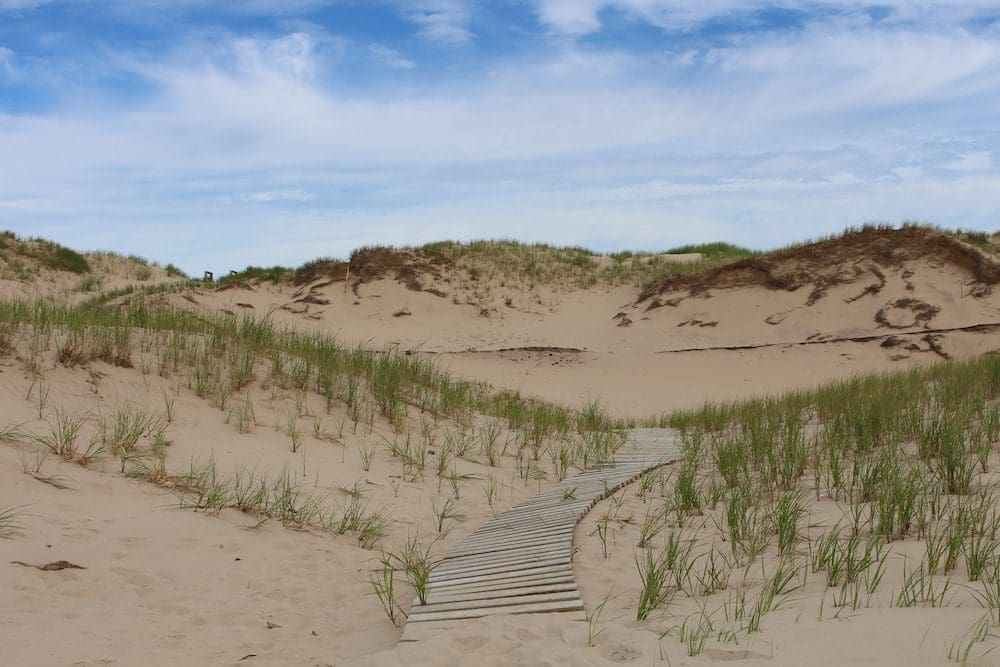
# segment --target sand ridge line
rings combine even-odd
[[[714,351],[728,351],[749,350],[776,347],[821,345],[848,342],[860,343],[886,339],[894,337],[962,332],[989,333],[1000,330],[1000,322],[992,322],[954,327],[921,329],[914,331],[892,331],[891,333],[827,338],[814,340],[755,343],[754,344],[709,346],[658,350],[654,354],[675,354],[691,352]]]
[[[425,354],[439,355],[448,354],[489,354],[513,352],[557,353],[580,354],[589,351],[585,348],[550,346],[520,346],[518,347],[496,348],[471,348],[459,350],[427,351],[416,351]]]

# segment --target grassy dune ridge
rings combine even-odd
[[[234,274],[219,277],[220,285],[257,281],[302,283],[324,270],[332,271],[341,266],[338,277],[363,274],[372,256],[392,255],[403,264],[411,264],[422,269],[451,269],[474,281],[493,281],[530,287],[555,286],[566,288],[587,288],[599,285],[613,286],[620,285],[644,286],[668,274],[693,271],[757,254],[753,251],[724,243],[712,243],[680,247],[660,253],[623,251],[603,254],[582,247],[561,247],[539,243],[531,244],[510,240],[484,240],[471,242],[443,241],[417,246],[400,247],[366,246],[354,251],[347,261],[319,257],[296,268],[278,266],[266,267],[251,266]],[[700,253],[702,260],[688,263],[673,262],[662,255]]]

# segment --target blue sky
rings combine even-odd
[[[599,250],[650,249],[721,239],[762,249],[838,231],[849,225],[917,219],[946,226],[995,231],[1000,223],[1000,2],[786,2],[627,0],[283,0],[0,0],[0,228],[51,238],[74,247],[135,253],[197,273],[260,264],[296,264],[320,255],[342,256],[363,244],[502,237],[588,246]]]

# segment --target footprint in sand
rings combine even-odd
[[[619,644],[611,647],[608,657],[609,661],[614,662],[630,662],[636,660],[642,656],[642,651],[635,647]]]

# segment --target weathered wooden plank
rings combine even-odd
[[[428,591],[441,591],[458,589],[483,590],[506,586],[511,587],[518,587],[539,582],[554,583],[561,583],[563,577],[573,577],[573,571],[569,564],[558,565],[530,570],[513,571],[469,578],[463,581],[460,577],[448,580],[439,580],[429,583]]]
[[[464,600],[470,601],[477,600],[486,600],[504,597],[511,598],[521,596],[573,592],[579,594],[575,581],[554,584],[550,583],[531,586],[524,586],[513,588],[494,589],[481,591],[457,591],[446,594],[428,594],[427,599],[428,604],[434,604]]]
[[[521,536],[529,536],[550,533],[570,529],[572,524],[568,521],[551,524],[539,523],[531,521],[523,521],[503,528],[483,533],[473,533],[461,540],[456,546],[474,542],[480,542],[492,540],[500,541]]]
[[[543,531],[534,532],[523,537],[519,537],[517,532],[501,534],[487,538],[479,538],[458,544],[449,553],[449,557],[458,555],[464,552],[491,549],[496,550],[514,548],[535,542],[568,537],[572,535],[576,522],[571,523],[567,523],[557,527],[550,527]]]
[[[538,507],[525,506],[512,509],[504,517],[511,519],[521,516],[527,516],[550,517],[562,514],[574,514],[592,505],[595,500],[594,498],[587,499],[564,503],[549,507],[542,506]]]
[[[483,562],[491,560],[505,560],[552,551],[563,551],[568,552],[572,544],[572,534],[557,538],[553,538],[544,542],[521,544],[516,549],[476,551],[456,555],[441,563],[435,569],[446,571],[474,562]]]
[[[548,525],[543,524],[535,525],[527,522],[522,524],[516,524],[485,533],[474,532],[460,541],[456,546],[491,540],[501,541],[505,539],[524,536],[543,535],[572,529],[568,524]]]
[[[472,595],[484,592],[503,590],[516,590],[533,586],[558,585],[576,585],[572,571],[561,574],[535,575],[469,584],[453,586],[445,586],[435,585],[429,586],[429,596],[438,594],[447,595],[462,593]]]
[[[591,498],[563,499],[561,496],[549,502],[535,503],[527,503],[519,505],[504,514],[516,515],[521,513],[537,511],[556,510],[562,509],[567,510],[571,510],[592,500]]]
[[[562,618],[573,621],[587,621],[587,615],[583,608],[568,608],[558,603],[547,605],[527,605],[529,609],[508,611],[503,608],[498,608],[476,612],[476,610],[450,611],[441,612],[437,614],[418,614],[419,620],[414,623],[414,630],[411,634],[404,631],[402,641],[413,641],[405,638],[419,636],[421,628],[444,624],[450,621],[457,621],[497,614],[558,614]]]
[[[484,532],[477,531],[462,539],[461,542],[472,540],[501,539],[512,536],[521,535],[527,535],[538,533],[565,529],[568,525],[560,523],[553,525],[530,519],[523,519],[502,527],[497,527],[492,530]]]
[[[567,501],[562,501],[552,504],[527,504],[519,505],[511,509],[504,513],[505,518],[522,514],[529,514],[535,512],[543,512],[558,510],[572,510],[577,506],[583,504],[592,499],[588,498],[586,499]]]
[[[583,611],[582,601],[568,600],[559,602],[522,605],[513,605],[505,607],[482,608],[429,613],[419,613],[409,618],[408,622],[424,622],[446,620],[479,618],[487,615],[498,614],[516,614],[566,612]]]
[[[571,558],[570,551],[570,545],[557,545],[549,549],[540,549],[536,551],[517,554],[502,558],[477,560],[461,562],[452,568],[439,571],[441,576],[451,573],[466,572],[473,568],[493,566],[514,565],[566,558]]]
[[[497,560],[507,560],[524,556],[550,552],[563,553],[568,553],[572,545],[572,534],[558,539],[553,539],[539,543],[525,543],[516,548],[504,550],[480,550],[459,554],[438,565],[437,570],[448,571],[475,562],[485,562]]]
[[[517,532],[465,541],[458,544],[449,552],[449,557],[465,552],[486,549],[498,549],[513,548],[526,544],[530,544],[551,539],[563,538],[571,535],[575,525],[575,523],[550,528],[544,531],[534,532],[528,535],[522,536]]]
[[[488,527],[484,527],[484,530],[489,530],[496,526],[509,524],[512,521],[520,519],[535,519],[548,522],[552,517],[567,514],[574,514],[580,511],[585,511],[583,506],[589,502],[593,504],[593,498],[586,501],[581,501],[572,505],[567,504],[555,507],[541,508],[523,508],[521,507],[513,508],[503,515],[502,520],[496,522]]]
[[[436,613],[476,609],[502,608],[516,606],[524,607],[555,603],[572,605],[568,608],[583,608],[582,601],[576,591],[568,592],[504,597],[481,600],[469,600],[412,606],[408,616],[409,620],[414,620],[426,614],[432,615]]]
[[[496,562],[508,563],[513,566],[520,564],[530,565],[547,561],[564,561],[568,562],[572,559],[570,549],[554,549],[551,555],[533,552],[512,555],[509,559],[505,559]],[[431,573],[429,580],[434,580],[436,576],[454,578],[457,573],[468,573],[459,576],[471,576],[471,570],[491,568],[491,563],[475,563],[461,564],[457,567],[439,570],[435,568]],[[559,564],[555,562],[547,564]]]
[[[516,550],[531,546],[567,540],[571,540],[574,531],[572,525],[556,532],[534,535],[529,538],[519,539],[503,539],[473,542],[450,551],[443,563],[448,563],[451,559],[480,554]]]
[[[544,524],[550,524],[561,521],[584,515],[593,505],[596,502],[592,500],[586,503],[582,503],[577,506],[545,509],[535,509],[521,510],[506,517],[512,522],[517,520],[528,521],[538,521]]]
[[[495,573],[503,571],[514,571],[534,566],[570,564],[571,560],[570,555],[541,558],[526,557],[498,564],[494,564],[455,569],[444,572],[437,576],[432,572],[428,581]]]
[[[429,581],[429,589],[442,589],[457,586],[461,586],[506,580],[525,579],[542,575],[555,576],[572,575],[572,569],[570,563],[562,563],[555,565],[546,565],[518,570],[507,570],[490,574],[467,576],[458,576]]]

